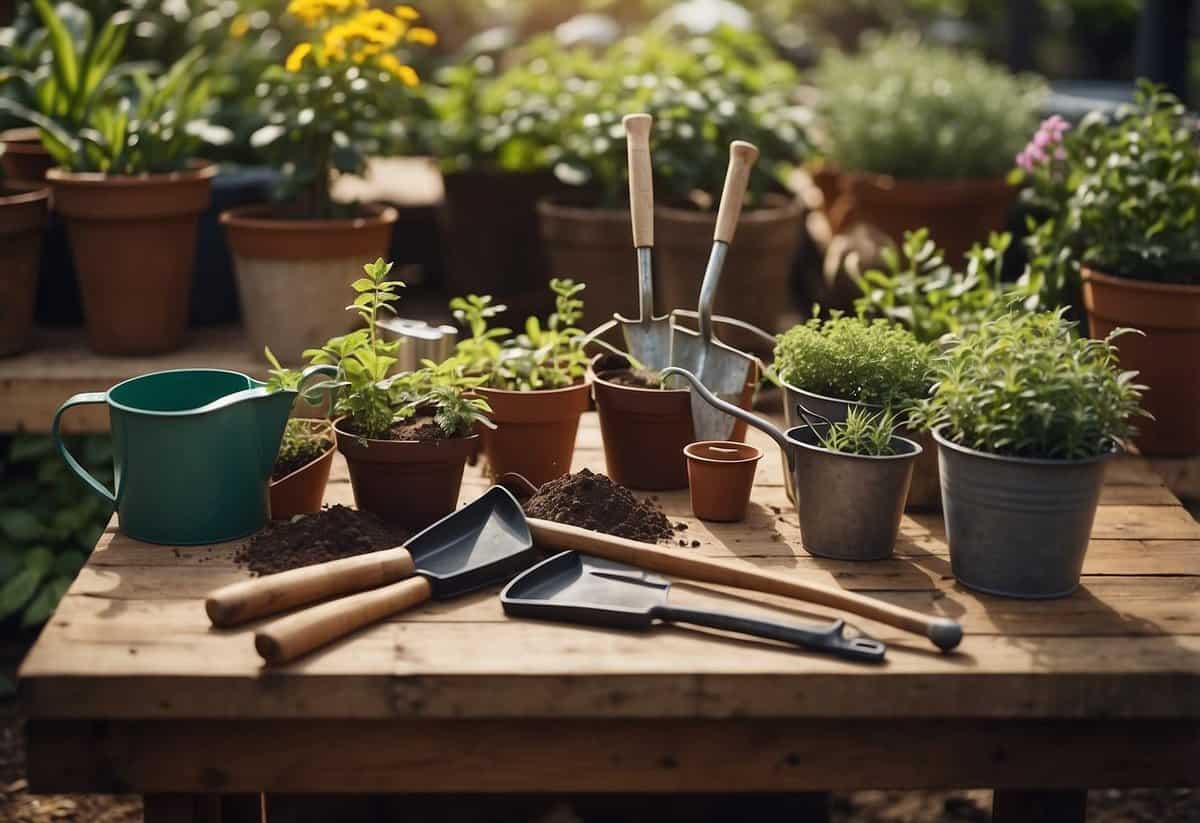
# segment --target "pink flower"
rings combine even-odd
[[[1015,161],[1019,168],[1027,172],[1032,172],[1034,165],[1027,152],[1028,151],[1022,151],[1016,156]]]

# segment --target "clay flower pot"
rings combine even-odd
[[[385,521],[415,531],[422,529],[455,510],[467,458],[475,450],[477,435],[434,441],[406,441],[363,439],[344,430],[339,420],[335,425],[337,447],[347,460],[355,502],[358,508],[375,514]]]
[[[277,480],[272,480],[270,486],[270,514],[272,519],[285,520],[300,514],[316,513],[320,511],[334,455],[337,447],[332,424],[322,420],[313,423],[324,423],[330,437],[330,445],[321,455]]]
[[[497,429],[482,429],[482,442],[489,469],[494,478],[512,472],[521,474],[537,487],[570,471],[580,416],[589,406],[589,386],[586,380],[566,388],[523,392],[480,387],[474,390],[487,400],[493,410],[489,417]]]
[[[692,508],[695,516],[703,520],[723,522],[741,521],[745,518],[758,462],[762,456],[762,451],[752,445],[731,441],[702,441],[690,444],[684,448]]]
[[[101,354],[128,355],[158,354],[178,349],[186,332],[199,215],[208,207],[215,165],[197,162],[187,171],[133,176],[76,173],[53,167],[46,174],[53,187],[54,209],[65,218],[82,295],[90,348]]]
[[[56,163],[41,142],[39,130],[35,128],[18,128],[0,132],[0,141],[4,146],[4,153],[0,157],[0,166],[10,182],[25,183],[42,183],[46,178],[46,174]]]
[[[363,216],[349,219],[319,220],[281,219],[272,205],[258,205],[231,209],[221,214],[233,255],[242,311],[251,350],[259,356],[267,345],[283,363],[298,364],[304,350],[353,329],[357,317],[344,310],[346,288],[360,276],[363,264],[387,255],[398,212],[394,208],[375,205],[363,206]]]
[[[11,354],[23,350],[27,344],[32,327],[43,229],[47,218],[50,192],[46,187],[29,190],[16,186],[0,187],[0,355]]]

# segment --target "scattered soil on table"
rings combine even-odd
[[[581,527],[634,540],[650,543],[671,539],[676,531],[664,514],[649,501],[637,499],[628,488],[615,483],[603,474],[596,474],[585,468],[578,473],[565,475],[542,486],[538,493],[524,503],[525,510],[530,516]]]
[[[318,513],[299,517],[290,521],[273,523],[252,538],[236,552],[234,560],[257,575],[269,574],[401,545],[412,533],[385,523],[372,514],[337,505]]]
[[[657,372],[646,370],[628,370],[612,374],[605,375],[603,379],[613,384],[630,387],[659,390],[663,388],[661,384],[661,375]]]

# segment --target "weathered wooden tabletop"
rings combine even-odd
[[[784,493],[779,455],[769,440],[751,433],[765,452],[746,523],[719,525],[692,520],[686,491],[658,495],[669,517],[689,523],[684,536],[702,545],[676,550],[726,558],[844,587],[962,621],[967,635],[958,653],[941,656],[923,640],[861,618],[851,620],[891,646],[884,666],[854,664],[702,630],[665,627],[643,634],[505,618],[494,589],[406,614],[280,669],[264,670],[252,646],[252,627],[228,632],[210,629],[201,601],[206,592],[245,575],[232,561],[235,544],[177,549],[136,543],[110,527],[21,668],[21,693],[29,718],[29,775],[36,791],[287,792],[791,791],[859,787],[985,786],[1019,788],[1194,784],[1200,774],[1200,527],[1141,460],[1125,459],[1111,465],[1079,592],[1060,601],[1024,602],[973,594],[953,582],[939,515],[906,517],[894,560],[860,564],[816,559],[801,549],[797,518]],[[831,612],[798,603],[677,582],[671,594],[676,603],[706,602],[803,619]],[[597,420],[589,412],[581,427],[575,465],[604,470]],[[340,457],[326,495],[329,502],[353,501]],[[462,499],[472,499],[486,482],[469,467]]]

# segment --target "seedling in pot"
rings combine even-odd
[[[898,425],[895,415],[889,411],[873,413],[863,407],[850,407],[844,421],[830,424],[817,431],[820,445],[828,450],[848,454],[877,457],[896,455],[896,449],[894,438]],[[801,410],[802,415],[808,416]]]
[[[318,458],[333,446],[332,430],[328,421],[299,418],[291,418],[286,425],[278,454],[277,454],[271,479],[279,480]]]

